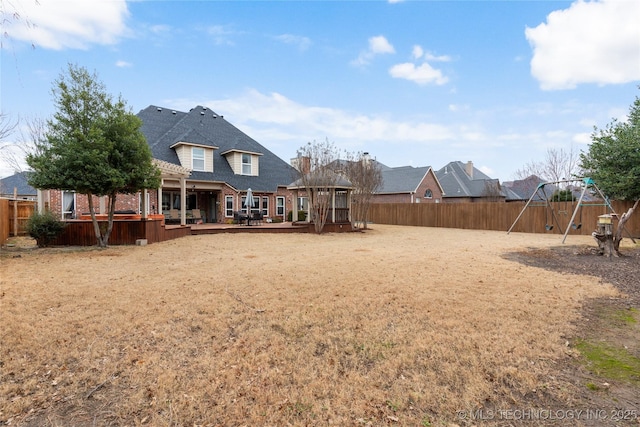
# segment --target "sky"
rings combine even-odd
[[[351,152],[367,152],[386,166],[432,166],[436,171],[451,161],[470,161],[489,176],[508,182],[527,163],[544,160],[547,150],[587,150],[594,127],[603,128],[614,119],[624,121],[640,87],[640,0],[549,1],[417,0],[369,1],[245,1],[3,0],[0,109],[7,119],[25,119],[50,118],[55,110],[51,91],[54,83],[70,62],[96,72],[110,94],[122,96],[135,114],[150,105],[184,111],[199,105],[210,108],[287,162],[308,142],[330,140],[337,148]],[[0,178],[13,173],[1,163]],[[18,138],[20,128],[9,138]]]

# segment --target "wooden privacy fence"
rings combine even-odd
[[[0,243],[2,243],[11,236],[27,235],[27,222],[36,209],[37,205],[36,201],[6,199],[4,198],[0,200]]]
[[[369,213],[369,222],[383,224],[454,228],[485,230],[508,231],[524,207],[524,202],[501,203],[493,202],[485,203],[428,203],[410,204],[406,203],[386,204],[372,204]],[[567,202],[553,202],[550,208],[542,206],[528,206],[511,232],[547,233],[564,234],[575,208],[575,203]],[[570,228],[569,235],[589,235],[595,230],[598,216],[609,212],[605,206],[581,206],[578,210],[574,223],[583,225],[578,229]],[[626,229],[635,237],[640,237],[640,212],[636,212],[627,223]],[[619,216],[633,206],[633,202],[613,202],[612,206]],[[560,226],[552,220],[551,209],[555,214]],[[553,223],[554,227],[551,231],[547,231],[545,226]]]

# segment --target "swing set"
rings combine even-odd
[[[591,178],[579,178],[579,179],[548,182],[539,184],[506,234],[510,233],[527,208],[536,206],[545,208],[545,231],[552,231],[555,225],[560,229],[562,228],[558,216],[560,213],[568,217],[570,204],[571,206],[572,214],[564,233],[562,242],[564,244],[570,229],[579,230],[582,226],[582,208],[585,206],[605,206],[608,214],[609,210],[613,215],[617,215],[611,205],[609,200],[602,192]],[[602,200],[600,203],[585,201],[585,195],[588,189],[592,189]],[[582,187],[577,203],[575,203],[572,190],[567,186],[572,183]],[[558,209],[556,213],[550,201],[556,195],[558,195],[557,203],[564,203],[564,210]],[[557,191],[557,185],[566,184],[568,189],[566,190]],[[548,195],[546,189],[548,185],[554,189],[554,193]]]

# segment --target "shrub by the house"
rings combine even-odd
[[[60,235],[64,229],[65,223],[61,221],[50,211],[46,211],[43,213],[35,212],[29,219],[27,226],[27,229],[30,236],[36,240],[38,247],[47,247],[50,243],[52,241]]]

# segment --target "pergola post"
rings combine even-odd
[[[332,214],[332,223],[335,223],[336,221],[336,202],[335,195],[336,197],[336,192],[335,188],[332,188],[331,191]]]
[[[180,200],[181,204],[180,215],[180,222],[181,226],[185,226],[186,224],[186,178],[181,176],[180,181]]]
[[[148,208],[147,203],[148,191],[147,189],[143,189],[142,193],[141,210],[141,217],[144,221],[148,218]]]
[[[292,223],[297,221],[298,215],[298,206],[297,206],[299,195],[298,189],[295,189],[294,194],[293,206],[292,213]]]

